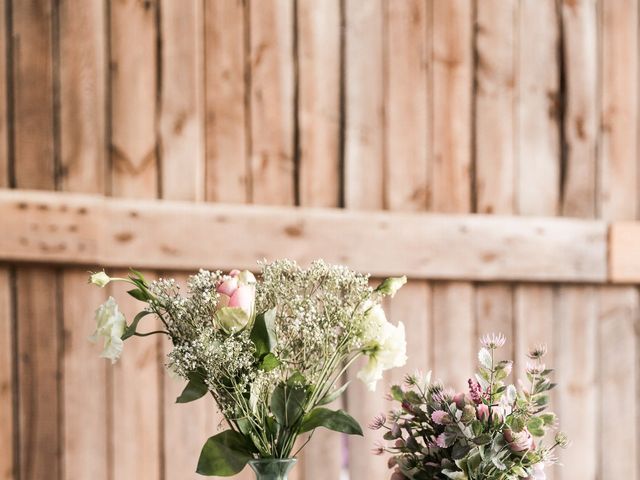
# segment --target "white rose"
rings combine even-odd
[[[95,342],[101,337],[104,339],[104,347],[100,357],[110,359],[114,364],[121,354],[123,349],[123,343],[122,336],[126,327],[126,323],[124,315],[120,312],[117,303],[113,297],[109,297],[106,302],[99,306],[96,311],[95,318],[97,326],[95,332],[88,340]]]

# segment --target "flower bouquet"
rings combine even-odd
[[[391,480],[414,479],[514,480],[518,479],[545,480],[544,466],[557,462],[553,452],[558,447],[567,447],[567,437],[559,431],[546,446],[543,439],[555,429],[557,421],[555,414],[544,411],[549,401],[548,392],[554,387],[549,378],[551,372],[542,362],[547,347],[539,346],[530,352],[526,370],[529,385],[518,388],[505,382],[512,369],[512,361],[496,361],[494,352],[505,344],[505,337],[501,334],[484,336],[478,356],[480,367],[474,379],[469,379],[468,393],[458,393],[444,388],[441,383],[430,381],[430,373],[425,376],[420,374],[410,375],[405,378],[406,389],[396,386],[392,387],[390,397],[401,404],[400,409],[391,413],[388,419],[383,415],[375,419],[370,428],[385,429],[384,439],[393,442],[390,446],[380,445],[375,454],[392,453],[388,466],[394,469]]]
[[[134,287],[127,293],[147,305],[128,324],[111,296],[96,312],[97,329],[92,339],[104,338],[103,356],[114,361],[121,355],[124,341],[136,336],[167,335],[174,346],[167,359],[167,368],[189,381],[176,403],[190,402],[210,394],[225,418],[229,428],[207,440],[200,454],[197,472],[203,475],[229,476],[238,473],[248,462],[261,478],[284,478],[294,462],[296,439],[321,427],[348,434],[363,435],[357,421],[343,410],[331,410],[325,406],[340,396],[348,388],[342,377],[358,357],[365,356],[368,360],[357,376],[373,389],[385,370],[406,363],[404,326],[389,323],[380,304],[384,296],[392,296],[406,281],[405,277],[385,279],[376,289],[369,286],[369,276],[317,260],[306,271],[288,259],[261,264],[262,272],[258,281],[251,272],[234,270],[227,274],[202,270],[188,279],[186,296],[174,280],[160,279],[150,282],[133,269],[127,278],[112,278],[103,272],[94,273],[89,281],[102,287],[113,281],[128,282]],[[139,330],[146,316],[155,316],[161,321],[162,329],[145,333]]]

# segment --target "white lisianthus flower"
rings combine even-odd
[[[380,327],[378,337],[374,343],[365,347],[364,352],[369,358],[367,363],[357,374],[358,378],[364,382],[371,391],[375,391],[377,382],[382,379],[383,372],[391,368],[403,366],[407,361],[406,350],[405,328],[402,322],[395,326],[385,320]],[[380,319],[379,313],[376,313],[376,320]]]
[[[104,340],[104,347],[100,357],[110,359],[114,364],[121,354],[123,349],[123,343],[122,336],[126,327],[126,323],[124,315],[120,312],[117,303],[113,297],[109,297],[96,311],[95,318],[97,326],[95,332],[88,340],[95,342],[102,337]]]
[[[111,278],[103,271],[99,272],[97,272],[92,274],[90,277],[90,283],[91,283],[98,286],[102,288],[103,287],[107,285],[111,280]]]

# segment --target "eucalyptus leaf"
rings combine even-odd
[[[324,427],[331,430],[352,435],[358,435],[363,436],[362,429],[356,420],[343,410],[334,411],[323,407],[319,407],[314,409],[305,416],[302,421],[299,433],[307,432],[319,427]]]
[[[478,355],[478,359],[481,365],[487,369],[491,370],[492,368],[492,359],[491,354],[488,349],[487,349],[483,347],[479,350]]]
[[[201,452],[197,468],[197,473],[209,476],[231,476],[237,474],[244,468],[248,461],[252,459],[255,448],[245,438],[242,434],[233,430],[226,430],[208,439]]]

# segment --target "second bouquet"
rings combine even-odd
[[[405,326],[388,322],[380,303],[385,296],[392,296],[406,282],[405,278],[388,278],[375,288],[369,286],[369,276],[318,260],[305,270],[289,259],[261,264],[261,274],[257,280],[250,271],[212,272],[203,270],[189,278],[185,295],[174,280],[161,279],[149,282],[135,270],[126,278],[112,278],[103,272],[92,274],[91,282],[102,287],[113,281],[129,282],[133,287],[128,293],[147,305],[128,324],[111,296],[96,312],[97,327],[93,339],[104,338],[103,356],[114,361],[121,355],[124,341],[135,336],[166,334],[173,344],[166,367],[189,381],[177,403],[190,402],[210,394],[226,419],[229,428],[207,439],[201,453],[196,472],[205,475],[229,476],[237,474],[248,462],[260,478],[284,478],[294,462],[296,438],[321,427],[348,434],[363,435],[356,420],[343,410],[331,410],[325,406],[345,392],[344,373],[359,357],[365,356],[367,361],[357,376],[373,390],[384,370],[404,365],[406,359]],[[159,317],[162,330],[143,332],[141,326],[148,315]]]

